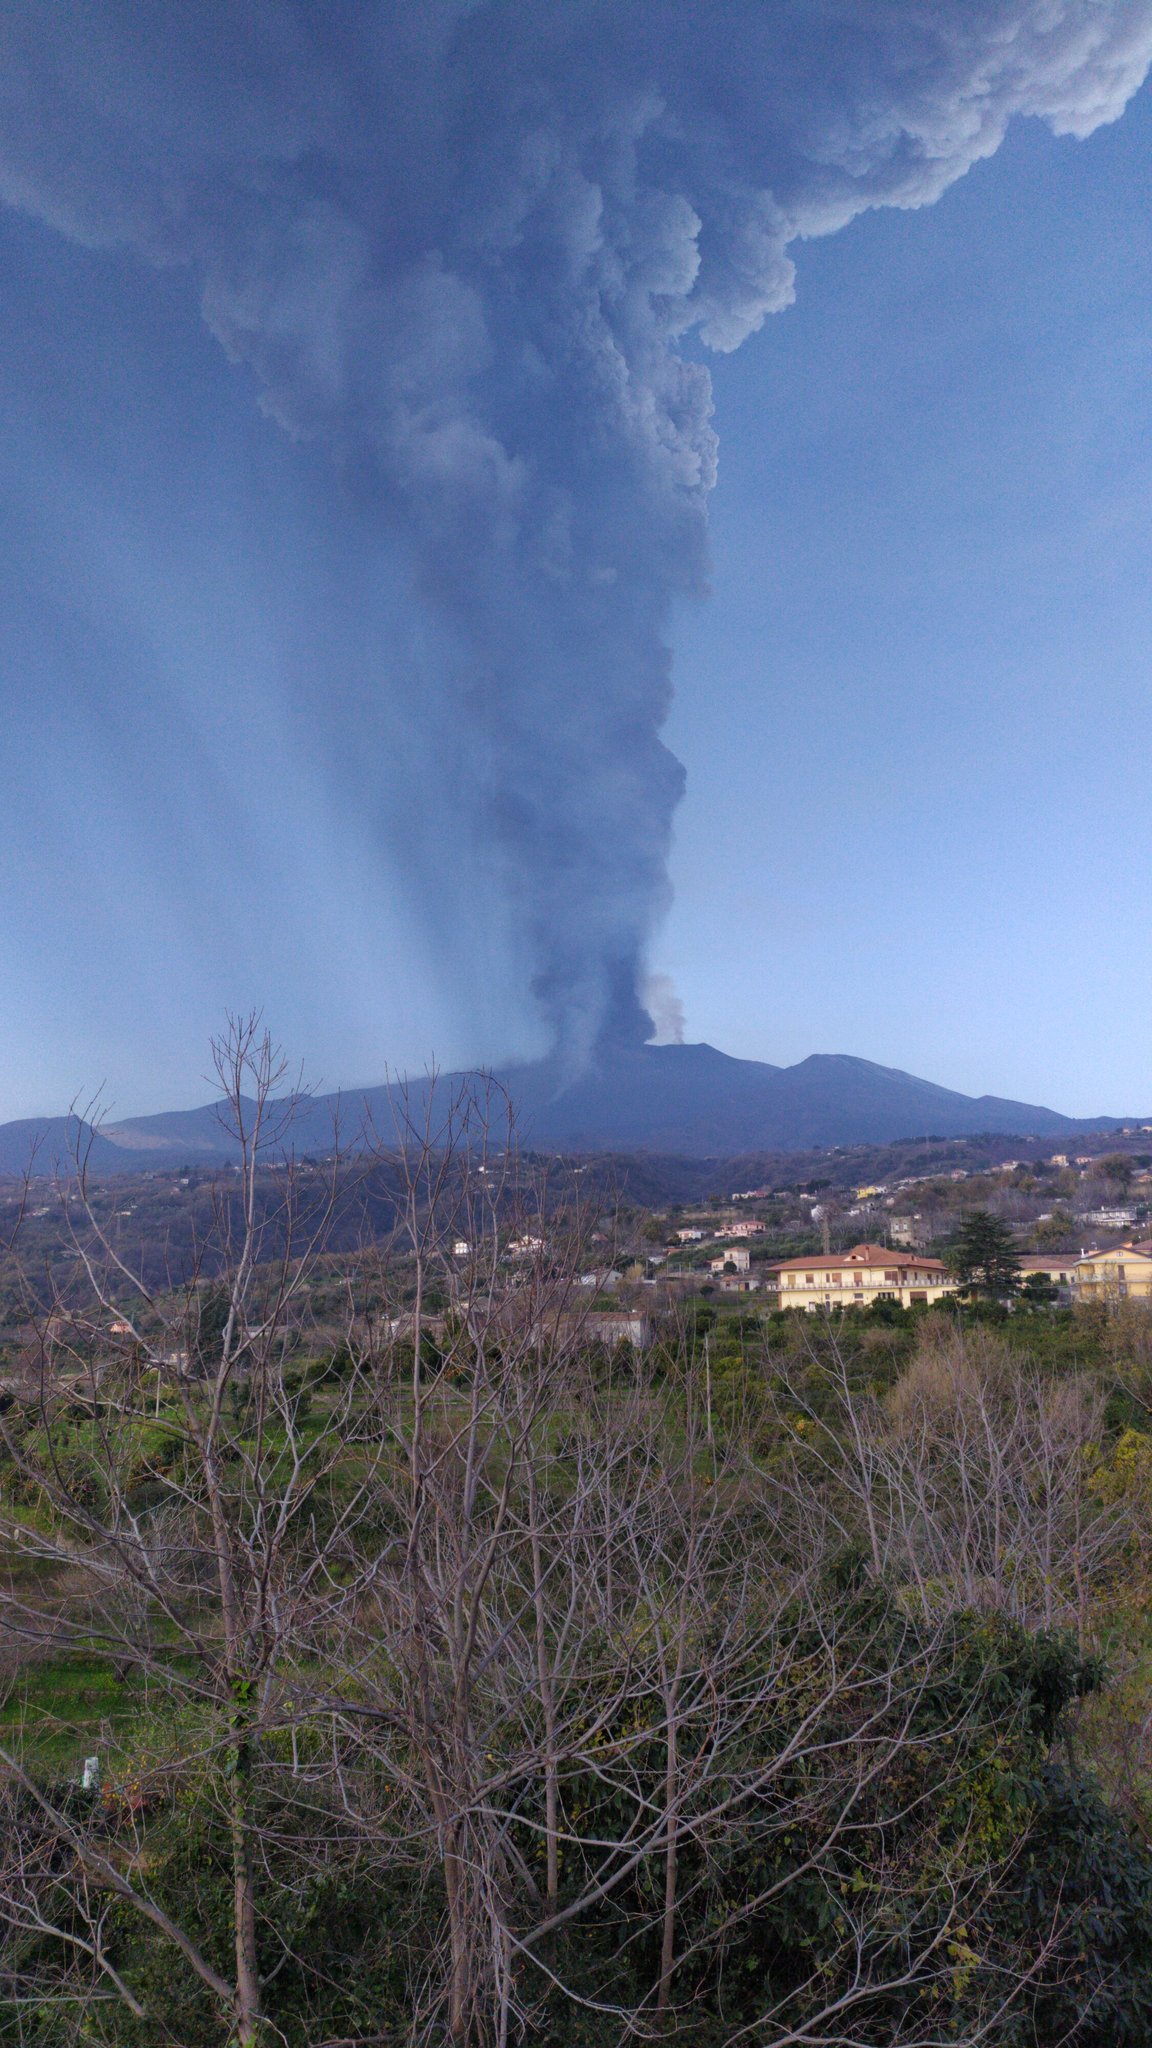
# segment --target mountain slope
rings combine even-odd
[[[125,1169],[129,1162],[123,1149],[74,1115],[60,1117],[23,1119],[0,1125],[0,1174],[18,1176],[30,1171],[39,1176],[51,1176],[58,1172],[68,1175],[74,1169],[78,1155],[84,1157],[92,1173],[107,1173]]]
[[[568,1083],[549,1060],[509,1069],[496,1077],[516,1105],[520,1143],[543,1150],[652,1152],[699,1158],[891,1141],[918,1136],[960,1137],[986,1133],[1051,1138],[1110,1127],[1115,1118],[1073,1120],[1047,1108],[991,1096],[969,1097],[903,1072],[846,1055],[813,1055],[789,1069],[731,1057],[702,1044],[613,1048],[574,1081]],[[94,1142],[90,1165],[98,1172],[137,1171],[228,1161],[236,1154],[215,1104],[106,1125]],[[343,1149],[357,1150],[368,1127],[384,1145],[395,1141],[401,1102],[398,1090],[382,1086],[303,1101],[291,1126],[290,1141],[296,1154],[331,1152],[336,1131]],[[22,1172],[36,1144],[38,1173],[69,1156],[76,1119],[27,1119],[0,1127],[0,1174]],[[427,1082],[417,1079],[406,1084],[407,1100],[417,1121],[427,1105]],[[437,1083],[436,1106],[445,1115],[460,1076],[446,1075]]]
[[[707,1044],[629,1049],[613,1052],[610,1064],[593,1068],[562,1092],[528,1109],[527,1141],[565,1149],[644,1149],[695,1156],[721,1156],[747,1150],[796,1150],[829,1145],[887,1141],[920,1135],[959,1136],[985,1132],[1045,1136],[1090,1128],[1043,1107],[988,1096],[972,1098],[896,1070],[845,1055],[814,1055],[788,1069],[728,1057]],[[519,1088],[515,1072],[504,1077],[515,1095]]]

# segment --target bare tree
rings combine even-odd
[[[142,1675],[179,1718],[225,1815],[232,1861],[232,1969],[223,1973],[185,1926],[152,1896],[138,1855],[132,1869],[100,1845],[96,1827],[50,1801],[13,1748],[0,1751],[0,1766],[40,1844],[55,1840],[74,1873],[70,1943],[126,1997],[101,1934],[108,1893],[159,1930],[222,2009],[239,2048],[255,2048],[263,2030],[258,1935],[261,1880],[256,1784],[260,1743],[281,1720],[303,1612],[312,1619],[334,1599],[324,1548],[308,1545],[314,1513],[341,1456],[350,1395],[332,1412],[319,1442],[307,1427],[307,1397],[287,1365],[308,1316],[308,1280],[324,1246],[336,1184],[313,1185],[306,1231],[298,1176],[283,1156],[296,1097],[283,1095],[287,1069],[255,1016],[232,1020],[212,1052],[239,1167],[217,1204],[215,1231],[177,1287],[160,1291],[127,1263],[96,1213],[87,1158],[81,1154],[66,1213],[79,1288],[61,1289],[37,1321],[34,1383],[0,1420],[0,1439],[12,1475],[0,1502],[0,1542],[24,1570],[0,1596],[6,1631],[27,1650],[79,1647]],[[7,1896],[15,1925],[29,1925],[28,1848],[23,1837]],[[328,1548],[357,1511],[355,1498],[334,1510]]]
[[[393,1386],[387,1424],[396,1459],[374,1468],[383,1497],[375,1519],[391,1532],[363,1601],[343,1611],[340,1698],[315,1701],[338,1725],[346,1799],[382,1781],[398,1796],[405,1831],[437,1874],[444,1903],[443,1956],[430,1955],[420,2026],[464,2045],[529,2038],[555,1996],[592,2003],[615,2039],[687,2022],[676,1992],[790,1891],[815,1882],[837,1898],[845,1946],[835,1995],[815,1980],[792,1986],[760,2028],[759,2040],[856,2039],[893,1981],[925,1994],[946,1979],[957,1931],[992,1877],[987,1862],[955,1840],[930,1881],[933,1794],[962,1777],[968,1744],[984,1732],[978,1700],[929,1725],[922,1709],[954,1656],[948,1623],[883,1611],[864,1618],[854,1588],[835,1589],[828,1568],[840,1536],[810,1489],[802,1518],[766,1478],[737,1431],[719,1454],[700,1389],[655,1384],[639,1359],[623,1368],[595,1355],[587,1318],[573,1308],[573,1260],[548,1240],[546,1206],[534,1191],[534,1233],[516,1199],[523,1188],[514,1154],[457,1153],[455,1177],[445,1174],[443,1132],[435,1134],[438,1188],[452,1188],[449,1220],[431,1198],[409,1204],[417,1302],[444,1294],[445,1244],[469,1245],[467,1281],[426,1351],[417,1323],[409,1387]],[[886,1911],[850,1910],[844,1870],[864,1845],[919,1835],[921,1893],[899,1958],[878,1931]],[[630,1994],[573,1969],[574,1938],[609,1915],[636,1961]],[[741,1861],[771,1875],[726,1894],[721,1876]],[[412,1178],[429,1170],[429,1131],[420,1130]],[[994,2006],[1015,1995],[1021,1973],[1006,1970]],[[808,1846],[797,1860],[783,1846],[799,1838]]]
[[[943,1324],[926,1333],[913,1364],[886,1400],[853,1384],[853,1369],[834,1331],[829,1330],[808,1359],[816,1368],[814,1391],[802,1373],[780,1366],[799,1471],[821,1474],[827,1502],[846,1539],[864,1539],[873,1574],[913,1588],[923,1613],[995,1608],[1028,1626],[1074,1626],[1084,1643],[1089,1637],[1088,1589],[1101,1587],[1122,1553],[1130,1527],[1121,1502],[1106,1502],[1092,1483],[1103,1429],[1103,1396],[1082,1377],[1047,1375],[1013,1353],[996,1333]]]
[[[586,1186],[522,1158],[501,1092],[482,1080],[403,1095],[365,1170],[388,1166],[401,1225],[397,1239],[344,1261],[350,1285],[339,1360],[319,1390],[296,1367],[340,1189],[260,1164],[284,1146],[283,1068],[253,1018],[234,1025],[217,1053],[241,1168],[191,1276],[159,1290],[125,1262],[98,1218],[82,1165],[75,1254],[82,1289],[40,1316],[33,1383],[1,1419],[0,1541],[25,1569],[0,1594],[9,1635],[29,1653],[63,1645],[133,1669],[162,1712],[162,1752],[108,1813],[49,1783],[18,1740],[0,1753],[7,1822],[0,1872],[0,1915],[16,1945],[12,1996],[75,2002],[77,2043],[105,1997],[158,2039],[180,2040],[181,2017],[144,1995],[115,1937],[127,1914],[200,1986],[227,2043],[256,2048],[277,2037],[269,1986],[294,1951],[272,1907],[335,1853],[358,1875],[413,1872],[425,1886],[424,1951],[412,1954],[410,2039],[491,2048],[532,2039],[566,2004],[608,2041],[692,2031],[706,1995],[716,2042],[865,2044],[879,2037],[921,2048],[942,2040],[970,1927],[985,1918],[964,2040],[988,2038],[1048,1955],[999,1944],[985,1910],[1024,1833],[987,1845],[965,1815],[968,1772],[1013,1733],[1001,1700],[995,1729],[979,1657],[955,1616],[985,1589],[987,1552],[1022,1613],[1024,1492],[1007,1484],[1039,1432],[1049,1460],[1051,1579],[1062,1585],[1071,1480],[1085,1421],[1022,1409],[1016,1463],[990,1472],[993,1396],[979,1376],[943,1405],[907,1391],[903,1408],[860,1405],[847,1374],[801,1456],[768,1468],[734,1411],[715,1429],[707,1366],[671,1338],[652,1354],[601,1342],[582,1277],[593,1238],[611,1229]],[[157,1887],[148,1802],[166,1771],[219,1813],[231,1856],[227,1966],[195,1917]],[[381,2041],[396,2017],[361,2005],[355,2042]],[[844,1569],[844,1538],[867,1528],[871,1571]],[[734,1994],[762,1950],[758,1990]],[[945,1557],[954,1574],[947,1600],[934,1590]],[[965,1477],[942,1471],[962,1440]]]

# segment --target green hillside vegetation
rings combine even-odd
[[[221,1052],[238,1106],[244,1168],[189,1269],[158,1284],[131,1269],[78,1186],[85,1236],[49,1302],[15,1241],[10,1268],[24,1315],[3,1381],[0,1411],[0,2040],[25,2048],[448,2043],[596,2048],[640,2038],[724,2044],[1145,2044],[1152,2035],[1152,1631],[1152,1315],[1139,1303],[1074,1310],[974,1296],[968,1305],[809,1319],[699,1296],[656,1319],[645,1347],[607,1337],[579,1276],[619,1253],[601,1191],[535,1178],[505,1145],[489,1150],[490,1105],[466,1100],[392,1159],[396,1235],[334,1249],[314,1180],[261,1195],[248,1110],[274,1089],[272,1050],[246,1027]]]

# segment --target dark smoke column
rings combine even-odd
[[[1040,115],[1059,133],[1083,135],[1121,112],[1152,58],[1152,0],[603,0],[268,0],[188,0],[157,10],[126,0],[87,0],[55,31],[39,0],[13,0],[0,19],[0,196],[76,239],[195,269],[206,319],[232,357],[256,371],[263,403],[293,434],[321,440],[411,562],[414,583],[443,630],[434,706],[414,694],[410,713],[462,731],[466,774],[449,794],[496,865],[563,1068],[576,1068],[603,1039],[635,1042],[649,1027],[636,993],[646,942],[668,898],[666,856],[683,773],[659,740],[670,694],[667,634],[674,600],[704,588],[706,503],[716,475],[708,373],[685,344],[732,350],[793,296],[792,243],[836,230],[868,206],[926,204],[997,145],[1014,113]]]

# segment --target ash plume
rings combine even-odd
[[[664,973],[649,973],[641,983],[641,997],[644,1007],[652,1021],[654,1039],[661,1044],[683,1044],[685,1040],[685,1019],[683,1005],[672,978]]]
[[[867,207],[925,205],[999,144],[1014,114],[1040,116],[1058,133],[1081,137],[1119,115],[1152,60],[1152,0],[563,0],[352,0],[335,8],[318,0],[180,0],[156,10],[125,0],[77,0],[64,18],[16,0],[0,25],[0,197],[74,240],[195,269],[205,320],[288,434],[321,442],[407,558],[420,600],[438,619],[437,716],[451,715],[476,766],[468,786],[450,792],[490,848],[561,1062],[576,1067],[603,1038],[644,1039],[653,1027],[640,996],[649,937],[668,900],[667,854],[684,772],[659,738],[670,699],[669,621],[674,602],[706,588],[706,505],[717,474],[706,352],[733,350],[793,297],[793,244],[838,230]]]

